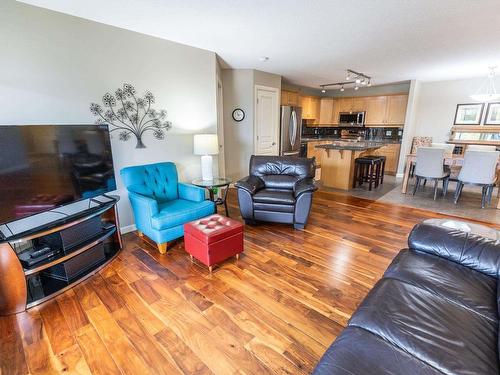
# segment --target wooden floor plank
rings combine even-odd
[[[401,248],[406,247],[406,238],[413,225],[424,219],[443,216],[431,212],[320,191],[315,194],[309,222],[304,230],[295,230],[289,225],[266,223],[245,227],[245,251],[239,260],[232,258],[215,268],[212,274],[198,262],[191,263],[182,241],[176,241],[164,256],[133,233],[124,236],[124,249],[111,263],[97,274],[51,301],[18,316],[0,318],[0,374],[58,374],[62,373],[93,374],[308,374],[366,295]],[[229,208],[233,217],[239,220],[236,194],[232,189],[229,193]]]

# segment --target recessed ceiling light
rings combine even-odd
[[[258,59],[262,62],[267,62],[269,59],[269,57],[265,56],[263,56]]]

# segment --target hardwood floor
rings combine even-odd
[[[431,212],[379,203],[338,194],[319,192],[315,196],[310,220],[305,230],[296,232],[290,225],[265,224],[245,227],[245,252],[238,261],[233,258],[216,268],[210,277],[206,267],[191,263],[181,240],[165,255],[160,255],[155,247],[147,245],[134,234],[124,235],[125,247],[117,259],[98,274],[52,301],[19,315],[0,318],[0,374],[49,374],[53,373],[112,374],[232,374],[236,373],[255,374],[309,374],[327,347],[339,333],[359,303],[381,276],[391,260],[406,243],[407,235],[413,225],[423,219],[442,216]],[[230,191],[230,213],[235,217],[238,212],[234,191]]]

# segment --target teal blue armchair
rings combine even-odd
[[[178,182],[178,176],[175,164],[170,162],[152,164],[122,168],[120,172],[123,182],[127,189],[135,220],[136,226],[140,236],[145,235],[158,244],[158,249],[162,254],[166,253],[168,242],[183,236],[183,224],[215,213],[215,204],[211,201],[205,199],[205,190],[192,185]]]

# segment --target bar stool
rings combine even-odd
[[[363,156],[355,159],[355,165],[353,187],[354,189],[356,187],[356,183],[358,183],[358,186],[362,186],[363,182],[368,182],[369,191],[373,190],[372,189],[372,183],[377,188],[383,179],[381,181],[381,173],[385,167],[385,157],[377,156]]]
[[[363,158],[379,159],[381,160],[381,164],[380,168],[381,168],[378,178],[379,176],[380,181],[379,184],[383,184],[384,176],[385,172],[386,156],[380,155],[366,155],[368,156],[363,156]]]

